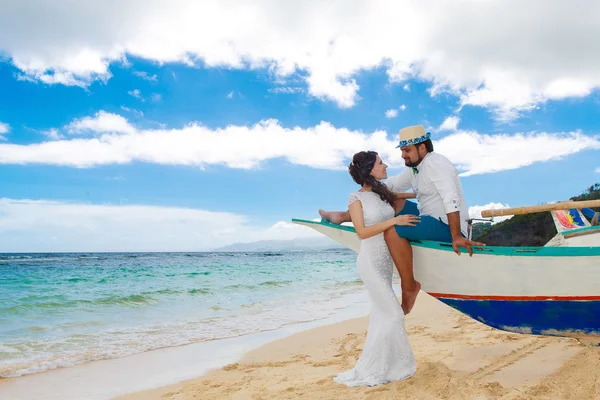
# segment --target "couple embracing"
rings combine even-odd
[[[387,166],[375,151],[365,151],[355,154],[349,166],[350,175],[361,188],[348,197],[348,211],[319,211],[322,217],[334,223],[351,222],[361,240],[357,263],[357,270],[368,291],[371,302],[371,310],[367,335],[362,353],[354,368],[335,377],[335,381],[350,386],[371,386],[408,378],[416,372],[416,362],[408,340],[404,322],[405,314],[410,313],[420,289],[420,283],[414,279],[412,250],[409,240],[431,240],[452,243],[455,252],[460,255],[459,247],[466,247],[472,256],[471,246],[484,245],[467,239],[468,214],[457,170],[447,158],[434,152],[430,136],[421,125],[404,128],[400,132],[399,145],[406,167],[399,175],[387,178]],[[394,264],[401,278],[402,300],[400,304],[392,288],[392,277]],[[414,197],[418,200],[418,205],[406,199]]]

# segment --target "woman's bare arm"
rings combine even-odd
[[[403,215],[394,217],[370,226],[365,226],[361,200],[356,200],[349,207],[349,212],[351,216],[353,225],[360,239],[365,239],[374,236],[383,232],[394,225],[402,225],[413,226],[420,221],[419,217],[412,215]]]

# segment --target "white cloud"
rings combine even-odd
[[[410,86],[408,83],[404,85],[403,88],[405,91],[410,92],[411,90]]]
[[[385,114],[386,118],[390,118],[388,119],[394,118],[398,115],[398,111],[395,109],[388,109]]]
[[[52,140],[58,140],[63,138],[65,137],[61,134],[59,132],[56,128],[52,128],[48,130],[41,131],[41,133],[49,139]]]
[[[526,5],[516,0],[489,0],[484,2],[429,0],[423,2],[373,1],[365,0],[351,3],[310,1],[293,3],[264,0],[241,4],[230,0],[127,1],[106,0],[92,5],[62,0],[33,7],[20,0],[4,1],[0,22],[0,48],[22,72],[20,77],[50,83],[85,86],[97,79],[110,80],[110,63],[126,63],[128,55],[160,63],[176,62],[209,67],[269,68],[278,80],[299,71],[306,78],[309,95],[333,101],[341,107],[352,107],[359,99],[359,87],[355,79],[357,73],[385,67],[392,82],[401,82],[407,91],[406,79],[415,78],[433,83],[432,93],[450,92],[460,96],[462,103],[493,108],[500,119],[509,119],[550,99],[585,96],[600,85],[600,53],[596,39],[600,33],[600,5],[595,2],[570,2],[533,0]],[[515,9],[519,11],[519,21],[515,20]]]
[[[493,210],[510,208],[509,204],[496,203],[492,202],[482,206],[478,205],[470,207],[468,210],[470,218],[476,218],[483,219],[481,212],[485,210]],[[498,223],[511,218],[514,216],[510,215],[512,216],[507,216],[493,217],[492,224]],[[473,221],[476,222],[484,222],[482,221]]]
[[[137,89],[133,89],[135,90],[128,91],[128,94],[133,97],[143,102],[147,100],[142,94],[141,90]],[[156,102],[160,102],[162,99],[162,95],[157,93],[152,93],[149,97],[151,101]]]
[[[227,97],[228,99],[232,99],[234,95],[234,92],[232,91],[228,93]]]
[[[439,128],[440,131],[448,130],[452,131],[456,131],[458,127],[459,121],[460,123],[460,118],[456,116],[450,116],[445,119]]]
[[[386,111],[385,116],[388,118],[395,118],[398,114],[398,110],[403,111],[405,111],[407,107],[405,106],[407,105],[402,104],[402,105],[397,108],[399,109],[390,109]]]
[[[87,117],[79,119],[76,119],[66,127],[67,131],[72,134],[78,134],[91,132],[100,133],[135,133],[135,128],[129,124],[125,118],[119,115],[110,113],[104,111],[100,111],[93,117]]]
[[[600,167],[598,167],[595,171],[596,173],[600,173]]]
[[[138,110],[130,108],[123,106],[120,107],[120,108],[125,111],[133,113],[143,117],[144,115],[144,113],[140,110]]]
[[[10,131],[10,127],[8,124],[0,122],[0,140],[5,140],[4,136],[2,136]]]
[[[153,74],[151,77],[147,72],[143,71],[134,71],[133,74],[145,80],[153,82],[157,82],[158,77],[157,76],[156,74]]]
[[[95,116],[78,119],[64,127],[69,133],[92,133],[94,136],[26,145],[0,144],[0,164],[26,164],[31,163],[61,165],[79,167],[129,163],[134,161],[170,165],[186,165],[203,167],[207,165],[223,165],[228,167],[245,169],[260,168],[263,162],[275,159],[283,159],[290,163],[314,168],[343,170],[354,153],[367,149],[376,150],[391,167],[403,167],[403,162],[394,140],[389,140],[386,131],[364,132],[338,128],[326,122],[307,128],[281,126],[277,120],[264,120],[252,126],[227,126],[223,128],[211,129],[196,123],[191,123],[179,129],[139,129],[120,115],[99,111]],[[585,150],[600,149],[600,139],[578,133],[535,133],[491,136],[470,131],[457,131],[434,143],[436,151],[447,156],[465,176],[513,169],[539,162],[558,159]]]
[[[289,87],[285,86],[283,87],[277,87],[268,89],[268,92],[275,93],[282,93],[289,94],[300,93],[304,91],[305,90],[299,87]]]
[[[286,222],[266,223],[261,227],[250,224],[246,216],[224,212],[214,212],[196,209],[139,205],[99,205],[41,200],[19,200],[0,198],[0,252],[17,251],[202,251],[241,241],[270,240],[281,240],[312,236],[318,236],[317,232]]]
[[[127,93],[133,97],[134,97],[143,101],[142,94],[141,96],[141,91],[139,89],[135,89],[131,91],[127,91],[129,92]]]
[[[461,171],[466,171],[461,175],[465,176],[514,169],[540,162],[560,159],[566,156],[588,149],[600,149],[600,139],[584,135],[580,131],[556,134],[544,133],[486,135],[471,131],[459,131],[456,133],[445,137],[435,143],[435,150],[445,155],[455,163]]]

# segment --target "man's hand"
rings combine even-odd
[[[459,248],[460,247],[465,247],[468,249],[470,258],[473,254],[473,252],[471,246],[485,246],[485,244],[484,243],[471,241],[466,238],[462,237],[458,237],[452,240],[452,246],[455,252],[459,255],[461,254]]]

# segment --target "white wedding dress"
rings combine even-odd
[[[357,263],[357,271],[368,290],[371,302],[368,332],[361,355],[354,368],[335,376],[334,381],[350,386],[373,386],[411,377],[416,372],[416,361],[408,340],[403,311],[392,286],[392,277],[394,264],[384,239],[383,233],[361,240]],[[348,205],[357,200],[361,200],[365,226],[369,226],[394,217],[394,209],[386,202],[382,201],[375,192],[353,192],[349,198]]]

